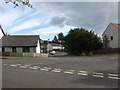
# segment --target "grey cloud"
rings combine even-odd
[[[102,33],[107,26],[110,22],[117,23],[118,19],[118,7],[117,2],[64,2],[60,3],[42,3],[44,7],[44,9],[45,9],[50,12],[56,15],[52,18],[50,24],[55,25],[67,25],[79,27],[82,27],[90,29],[95,30],[96,33],[102,34]],[[66,19],[62,19],[61,16],[64,16],[65,18]]]
[[[57,16],[58,17],[53,17],[50,22],[51,25],[60,26],[58,27],[63,27],[65,22],[65,17],[61,17]]]

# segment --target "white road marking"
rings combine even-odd
[[[104,77],[103,74],[104,73],[93,72],[93,76],[96,77]]]
[[[119,76],[116,74],[107,74],[110,76]]]
[[[23,64],[16,64],[17,66],[21,66]]]
[[[89,74],[82,73],[78,73],[78,75],[82,75],[87,76]]]
[[[108,78],[115,79],[120,79],[117,74],[108,74]]]
[[[108,76],[108,78],[115,79],[120,79],[119,77],[114,77]]]
[[[48,71],[52,68],[46,67],[41,68],[40,70],[44,71]]]
[[[29,65],[23,65],[29,67],[31,66]]]
[[[92,75],[95,77],[103,77],[105,76],[99,75]]]
[[[51,71],[54,72],[61,72],[63,70],[61,69],[53,68],[55,69]]]
[[[78,75],[82,75],[87,76],[88,74],[88,72],[86,71],[79,71]]]
[[[27,68],[27,66],[20,66],[20,68]]]
[[[10,65],[10,66],[15,67],[17,67],[17,65],[12,65],[14,64]]]
[[[34,68],[41,68],[38,66],[31,66]]]
[[[103,75],[103,73],[93,72],[93,74]]]
[[[34,70],[39,69],[35,67],[29,67],[29,69],[33,69]]]
[[[82,73],[87,73],[87,71],[78,71]]]
[[[64,71],[64,73],[71,74],[73,74],[75,70],[68,70]]]

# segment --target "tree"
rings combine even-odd
[[[57,43],[58,43],[58,40],[56,36],[54,36],[54,40],[53,38],[52,42]]]
[[[105,34],[103,37],[103,46],[104,48],[108,48],[109,46],[109,40],[107,36]]]
[[[28,7],[33,8],[32,6],[29,2],[29,0],[5,0],[6,3],[13,3],[15,5],[14,8],[17,6],[19,6],[19,3],[22,3],[23,5],[27,5]]]
[[[98,37],[96,34],[93,33],[95,32],[86,30],[83,28],[74,28],[76,29],[71,29],[65,37],[65,46],[68,51],[73,54],[77,54],[84,53],[94,52],[94,51],[99,49],[102,48],[102,42]]]
[[[64,40],[64,36],[62,32],[57,35],[58,36],[58,40],[61,44]]]

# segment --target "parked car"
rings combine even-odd
[[[55,51],[51,51],[50,54],[53,55],[55,54]]]

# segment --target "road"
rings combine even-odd
[[[118,72],[118,55],[107,55],[105,56],[101,56],[81,57],[70,56],[64,57],[54,57],[39,59],[41,58],[23,57],[14,57],[4,58],[3,61],[2,66],[3,66],[2,70],[3,78],[3,88],[118,88],[119,73]]]

